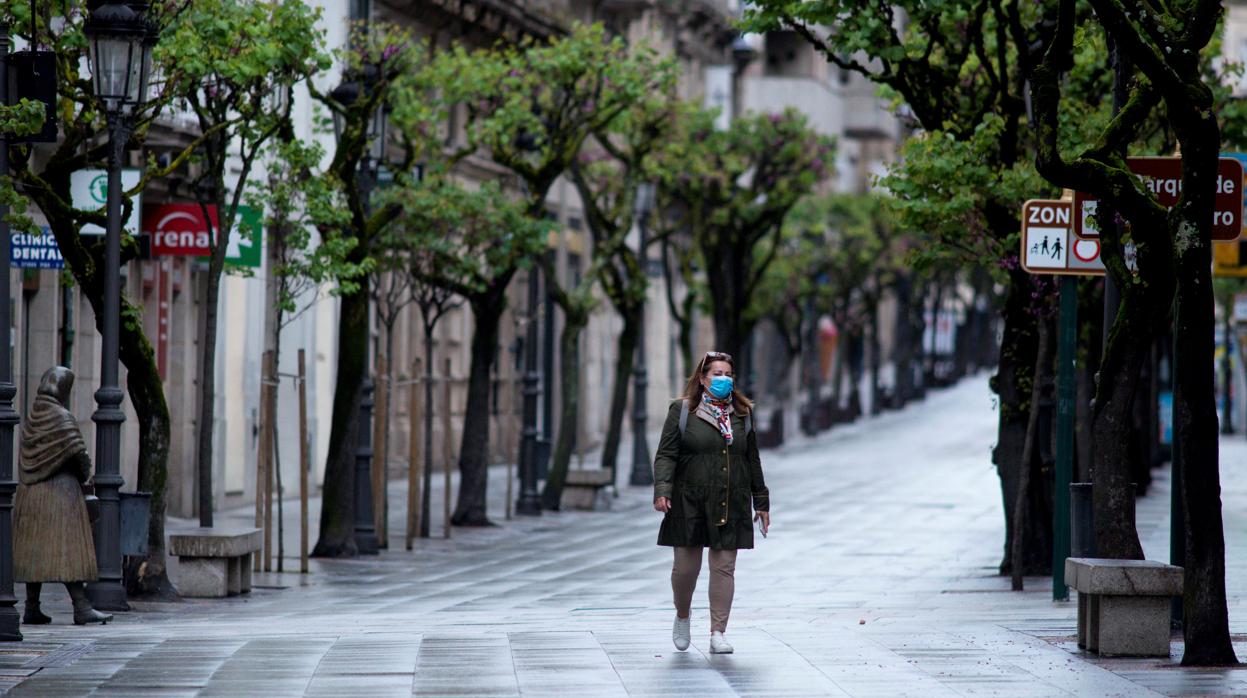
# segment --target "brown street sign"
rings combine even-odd
[[[1243,195],[1243,164],[1235,158],[1219,158],[1218,173],[1212,236],[1213,240],[1225,241],[1238,239],[1242,231]],[[1131,170],[1142,179],[1146,187],[1163,207],[1174,207],[1181,195],[1181,159],[1177,157],[1127,157],[1127,163]],[[1078,213],[1073,222],[1073,233],[1084,238],[1098,237],[1099,233],[1091,217],[1096,212],[1097,198],[1075,191],[1074,206]]]

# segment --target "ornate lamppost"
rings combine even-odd
[[[541,392],[537,353],[539,304],[538,267],[534,265],[528,270],[527,291],[528,313],[524,345],[523,402],[522,415],[523,423],[519,461],[520,491],[515,508],[516,514],[538,516],[542,513],[541,499],[537,491],[537,442],[538,438],[537,419],[538,400]]]
[[[99,580],[88,585],[88,593],[95,609],[128,610],[122,578],[119,490],[123,482],[120,472],[120,431],[125,418],[121,406],[124,396],[118,380],[118,357],[120,298],[120,255],[122,186],[121,167],[130,126],[128,117],[145,102],[154,32],[140,13],[146,8],[144,3],[121,4],[113,2],[96,7],[83,27],[89,42],[89,59],[93,89],[106,114],[110,139],[107,194],[107,226],[105,239],[103,320],[100,387],[95,394],[97,408],[91,419],[96,423],[96,470],[93,478],[96,496],[100,499],[100,514],[94,533]]]
[[[366,371],[362,384],[354,482],[354,537],[359,554],[378,554],[379,546],[374,517],[371,475],[373,453],[371,439],[374,383]],[[366,132],[367,145],[356,172],[356,185],[360,193],[365,217],[369,215],[371,208],[371,195],[377,181],[380,167],[384,160],[388,126],[388,113],[384,105],[380,104],[370,116]],[[369,65],[364,68],[362,76],[350,76],[330,93],[331,98],[348,111],[358,100],[369,95],[378,81],[379,67]],[[346,115],[335,110],[333,114],[335,136],[341,142],[346,126]],[[372,356],[365,346],[365,357]]]
[[[20,629],[20,617],[15,607],[16,601],[13,585],[12,507],[17,483],[14,479],[13,464],[14,429],[20,420],[13,403],[16,393],[12,375],[11,350],[8,334],[11,325],[10,306],[10,227],[7,221],[8,205],[0,205],[0,252],[4,257],[0,266],[0,329],[5,333],[0,342],[0,640],[15,641],[23,639]],[[2,22],[0,29],[0,75],[8,75],[7,59],[10,47],[10,28],[7,22]],[[9,175],[8,151],[9,139],[6,133],[0,131],[0,177]],[[8,105],[8,80],[4,79],[0,81],[0,104]]]
[[[634,391],[632,421],[633,443],[633,460],[629,482],[634,486],[652,485],[654,481],[646,435],[648,378],[646,348],[645,305],[643,300],[637,313],[639,330],[634,357]],[[652,182],[643,182],[637,186],[635,210],[639,238],[637,258],[643,274],[648,278],[649,272],[647,245],[648,222],[654,208],[655,186]]]

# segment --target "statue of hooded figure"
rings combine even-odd
[[[27,591],[23,623],[44,625],[52,620],[40,611],[40,593],[43,582],[64,582],[73,603],[75,624],[106,622],[113,616],[95,610],[87,597],[85,583],[99,578],[91,528],[82,488],[91,474],[91,461],[77,421],[67,408],[75,374],[67,368],[58,366],[50,369],[44,374],[21,430],[19,481],[13,515],[14,575],[16,581],[25,582]]]

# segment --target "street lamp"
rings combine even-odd
[[[14,429],[20,420],[13,403],[17,391],[12,378],[11,345],[7,335],[11,325],[10,306],[10,227],[7,220],[9,209],[8,205],[0,205],[0,237],[4,258],[0,268],[0,328],[6,334],[0,342],[0,641],[18,641],[23,640],[13,587],[12,507],[17,484],[13,477],[13,459]],[[8,57],[10,46],[10,26],[6,23],[0,23],[0,66],[6,79],[0,79],[0,104],[8,105]],[[8,152],[9,140],[7,133],[0,131],[0,176],[9,176]]]
[[[730,52],[733,64],[732,81],[732,119],[736,120],[742,116],[743,105],[742,94],[742,79],[744,72],[751,63],[757,58],[758,52],[743,34],[737,34],[730,47]]]
[[[629,483],[634,486],[645,486],[654,484],[646,435],[648,377],[647,372],[645,312],[645,303],[643,299],[637,312],[638,333],[635,350],[634,365],[634,391],[632,420],[633,442],[633,460]],[[637,257],[643,274],[648,281],[649,269],[647,247],[647,229],[649,218],[654,208],[655,186],[652,182],[643,182],[637,186],[635,212],[639,236]]]
[[[140,13],[125,4],[108,3],[94,9],[83,27],[89,43],[89,58],[93,89],[106,114],[110,141],[108,160],[107,209],[107,227],[105,240],[104,289],[100,387],[95,394],[97,408],[91,419],[96,423],[96,469],[93,480],[96,495],[100,502],[100,515],[95,526],[94,537],[99,580],[88,584],[88,593],[94,607],[103,610],[129,610],[122,578],[119,490],[124,481],[120,474],[120,430],[125,418],[121,406],[124,396],[118,380],[118,356],[120,299],[121,169],[125,146],[129,136],[128,114],[141,108],[145,100],[154,33]],[[146,5],[134,2],[141,12]]]
[[[379,546],[374,518],[371,476],[373,453],[371,439],[374,383],[367,372],[361,386],[361,400],[355,464],[354,491],[354,537],[359,554],[378,554]],[[366,145],[356,173],[356,185],[360,193],[365,215],[371,212],[371,194],[377,180],[378,170],[385,157],[388,132],[388,109],[379,103],[369,118],[365,133]],[[380,73],[378,66],[366,65],[361,76],[350,76],[330,93],[330,97],[343,109],[333,111],[335,136],[341,142],[347,126],[347,114],[361,98],[367,98],[375,87]],[[370,356],[365,336],[365,356]]]
[[[522,392],[523,396],[521,444],[519,458],[520,491],[514,512],[521,515],[538,516],[542,514],[542,503],[536,487],[537,477],[537,442],[538,438],[537,419],[538,399],[541,393],[537,354],[538,328],[537,318],[539,305],[538,267],[535,263],[528,271],[527,282],[527,295],[528,315],[526,323],[526,333],[523,350],[524,368]]]

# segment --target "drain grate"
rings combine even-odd
[[[94,650],[94,641],[85,641],[83,642],[68,643],[50,651],[37,655],[23,665],[23,668],[31,669],[58,668],[66,667]]]

